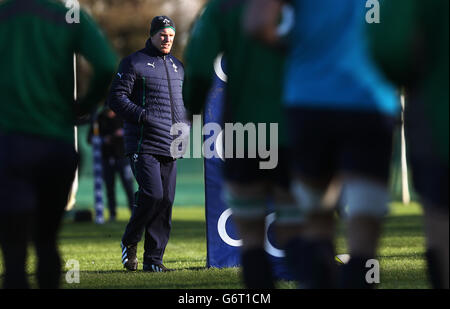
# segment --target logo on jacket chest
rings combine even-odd
[[[178,68],[174,62],[170,57],[169,59],[172,64],[173,69],[174,67],[174,72],[178,73]]]
[[[175,73],[178,73],[178,67],[175,63],[170,57],[169,59],[172,65],[172,67]],[[151,62],[147,62],[147,66],[152,67],[154,70],[156,67],[155,62],[149,63]]]

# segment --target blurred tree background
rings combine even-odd
[[[144,47],[145,43],[149,36],[150,23],[153,17],[159,15],[166,15],[175,21],[177,31],[173,49],[173,54],[178,58],[182,60],[183,49],[187,42],[190,27],[206,0],[102,0],[79,0],[82,7],[92,15],[104,31],[118,53],[122,57],[134,52]]]

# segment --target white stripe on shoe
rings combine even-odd
[[[124,264],[128,261],[127,254],[127,247],[123,245],[122,241],[121,243],[122,251],[122,264]]]

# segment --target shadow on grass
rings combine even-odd
[[[405,236],[410,237],[424,236],[423,227],[423,216],[419,215],[403,215],[399,216],[388,216],[383,223],[383,229],[382,236],[395,237]],[[340,220],[338,226],[339,236],[345,236],[346,224],[344,220]]]
[[[138,269],[137,271],[130,271],[123,269],[119,270],[94,270],[80,271],[80,274],[132,274],[153,274],[156,272],[144,271],[142,269]],[[206,267],[186,267],[184,268],[172,268],[172,270],[168,273],[176,273],[182,271],[204,271],[210,269]]]
[[[125,221],[115,221],[117,222],[107,223],[100,225],[90,222],[84,223],[66,222],[63,227],[60,234],[60,241],[70,240],[87,241],[100,238],[103,240],[108,239],[120,241],[125,229],[127,222]],[[173,220],[172,222],[171,239],[177,238],[175,239],[182,241],[188,241],[191,239],[206,238],[206,227],[205,222],[192,220]]]
[[[114,222],[110,222],[100,225],[90,222],[76,223],[72,221],[66,221],[61,232],[61,239],[75,239],[80,238],[84,239],[92,237],[95,238],[99,237],[104,238],[121,238],[127,224],[128,220],[119,220]],[[402,237],[400,236],[414,237],[423,236],[423,224],[421,215],[406,215],[402,216],[391,216],[386,219],[384,223],[383,233],[383,237]],[[193,238],[205,237],[206,233],[206,223],[201,220],[184,220],[174,219],[172,222],[171,238],[175,237],[184,241]],[[345,224],[343,224],[344,227],[339,229],[342,237],[343,228],[345,228]]]
[[[178,269],[175,270],[180,270],[195,271],[208,270],[209,268],[208,269],[205,265],[205,267],[190,267]]]
[[[384,231],[383,235],[392,236],[390,237],[406,236],[411,237],[422,236],[424,235],[423,228],[423,217],[420,215],[408,215],[404,216],[396,216],[388,217],[385,222],[384,227]]]
[[[387,255],[385,254],[381,255],[377,255],[377,258],[386,259],[401,259],[405,258],[412,259],[425,259],[425,254],[423,253],[411,253],[407,254],[399,254]]]

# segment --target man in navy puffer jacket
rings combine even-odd
[[[131,216],[122,239],[122,262],[127,270],[136,270],[138,263],[136,255],[137,245],[145,231],[143,270],[160,272],[169,270],[162,263],[163,254],[168,241],[171,227],[171,215],[175,192],[176,176],[176,160],[179,155],[171,151],[171,145],[177,136],[171,135],[171,127],[176,123],[186,123],[184,106],[182,98],[182,88],[184,73],[183,64],[170,53],[175,35],[175,25],[168,16],[157,16],[152,20],[149,39],[144,48],[130,55],[122,60],[110,91],[109,106],[124,119],[125,150],[130,159],[133,172],[139,186]]]

